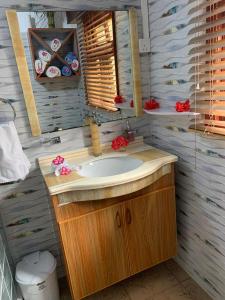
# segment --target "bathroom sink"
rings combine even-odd
[[[133,170],[137,168],[143,164],[143,161],[135,158],[124,156],[120,157],[109,157],[100,159],[85,163],[81,165],[81,169],[78,172],[78,174],[84,177],[103,177],[117,175],[125,173]]]

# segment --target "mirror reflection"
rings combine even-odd
[[[50,132],[84,126],[85,117],[93,115],[101,123],[134,116],[132,105],[133,94],[129,26],[129,17],[127,11],[70,11],[66,12],[17,12],[21,35],[23,41],[31,79],[32,86],[42,133]],[[126,109],[120,109],[125,105]]]

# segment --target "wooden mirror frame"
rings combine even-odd
[[[20,79],[26,107],[31,128],[32,136],[41,136],[41,130],[34,96],[30,78],[30,75],[26,58],[24,47],[19,28],[19,24],[16,10],[6,10],[6,15],[8,23],[14,51],[19,74]],[[130,8],[129,11],[130,40],[131,42],[131,62],[133,82],[133,98],[134,102],[135,116],[138,117],[143,114],[142,101],[141,79],[140,62],[139,48],[138,29],[137,12],[135,8]]]
[[[38,116],[37,111],[35,100],[31,83],[30,76],[23,43],[20,32],[18,19],[16,10],[6,10],[6,15],[8,23],[14,51],[17,65],[24,98],[28,116],[31,128],[32,136],[41,136],[41,129]]]

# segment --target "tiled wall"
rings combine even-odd
[[[46,1],[42,0],[30,1],[20,1],[10,0],[8,1],[0,0],[0,63],[1,67],[0,78],[1,85],[0,96],[13,99],[17,113],[17,117],[15,122],[18,133],[25,152],[29,159],[32,165],[30,172],[26,180],[16,183],[0,186],[0,213],[2,217],[4,229],[6,234],[12,259],[15,264],[25,255],[33,251],[48,249],[56,256],[58,263],[58,270],[60,275],[64,273],[57,231],[51,203],[36,161],[37,157],[53,154],[59,154],[64,151],[80,148],[84,146],[90,145],[90,133],[88,127],[67,130],[57,133],[43,135],[50,137],[60,135],[62,143],[57,145],[44,145],[40,143],[40,139],[32,137],[28,120],[19,78],[16,64],[5,14],[5,9],[10,8],[16,8],[25,11],[32,8],[33,10],[42,9],[57,10],[80,9],[96,9],[111,8],[126,9],[130,6],[140,7],[139,0],[106,1],[105,4],[101,1],[85,1],[85,6],[83,0],[69,1],[60,0],[56,1],[52,0],[48,0],[48,6],[44,7]],[[103,142],[109,141],[125,127],[125,121],[121,120],[116,122],[103,124],[101,128],[101,136]],[[132,119],[133,126],[138,127],[140,134],[144,133],[147,127],[148,120],[144,118],[138,119]],[[141,63],[143,67],[142,73],[144,92],[147,85],[146,79],[148,72],[148,63],[147,58],[144,54],[141,59]],[[141,18],[139,18],[140,35],[141,37]]]
[[[191,118],[177,117],[151,117],[150,128],[151,134],[150,142],[158,147],[177,155],[179,159],[176,165],[177,218],[179,247],[177,260],[208,293],[215,299],[221,300],[225,299],[225,233],[225,139],[188,131],[188,126],[196,121]],[[192,66],[190,62],[190,46],[189,42],[192,37],[191,30],[195,25],[191,20],[198,1],[179,0],[173,1],[162,0],[154,1],[149,1],[152,52],[154,52],[151,57],[151,87],[152,95],[160,99],[161,106],[166,108],[173,107],[178,99],[190,98],[190,88],[193,84],[190,79],[190,70]]]
[[[4,245],[2,237],[0,231],[0,300],[14,300],[16,299],[16,295],[14,283],[13,279],[8,260],[6,253],[5,245]]]
[[[197,134],[188,131],[188,126],[194,121],[187,117],[169,118],[148,116],[144,118],[132,120],[139,129],[139,133],[144,134],[146,141],[177,155],[179,160],[176,166],[178,238],[179,242],[179,250],[177,260],[208,293],[216,300],[225,300],[225,234],[225,143],[223,138],[211,138]],[[14,262],[27,253],[38,249],[50,249],[56,256],[61,267],[59,244],[50,202],[39,171],[35,162],[36,157],[81,147],[90,144],[90,135],[88,128],[84,128],[65,131],[61,133],[62,145],[48,146],[40,145],[39,140],[31,136],[17,71],[4,12],[5,1],[0,0],[0,38],[2,42],[0,50],[0,62],[4,72],[0,73],[1,88],[0,95],[15,99],[15,105],[18,112],[16,123],[19,134],[26,153],[32,163],[32,169],[27,179],[23,182],[5,186],[1,191],[0,210],[2,215],[5,230]],[[142,83],[144,91],[144,97],[147,97],[151,87],[152,94],[160,99],[162,105],[173,106],[177,98],[185,98],[189,96],[190,83],[188,57],[188,33],[191,27],[189,11],[193,8],[195,1],[183,0],[170,1],[166,0],[153,1],[149,0],[152,50],[154,54],[141,56]],[[114,123],[104,124],[101,129],[103,141],[109,140],[119,132],[124,124],[121,120]],[[74,2],[79,9],[83,8],[82,1],[56,1],[50,0],[48,4],[50,9],[74,8]],[[139,1],[124,1],[107,1],[107,7],[125,8],[129,5],[139,6]],[[88,9],[92,8],[97,9],[102,7],[103,1],[85,1]],[[39,5],[44,4],[45,0],[35,1],[28,1],[22,0],[19,5],[27,7],[27,3]],[[181,84],[171,84],[171,80],[183,79]],[[176,30],[175,26],[181,24],[186,25],[180,30]],[[18,5],[17,1],[9,0],[10,5]],[[176,6],[176,12],[173,16],[170,9]],[[168,68],[174,61],[176,68]],[[151,64],[151,75],[149,71],[149,60]],[[151,86],[149,85],[151,76]]]

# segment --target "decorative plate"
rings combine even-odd
[[[35,61],[35,69],[37,74],[42,74],[44,71],[47,63],[45,61],[38,59],[36,60]]]
[[[74,53],[70,52],[66,55],[65,59],[68,64],[72,64],[73,62],[73,60],[77,59]]]
[[[48,51],[44,50],[39,50],[38,55],[39,53],[39,58],[44,61],[47,62],[49,62],[51,59],[51,55]]]
[[[71,69],[67,66],[66,65],[64,66],[63,67],[61,71],[63,76],[71,76],[72,74],[72,73]]]
[[[51,41],[51,48],[54,52],[58,51],[61,46],[61,43],[59,39],[55,38]]]
[[[79,68],[79,61],[76,59],[74,59],[71,65],[71,67],[73,71],[77,71]]]
[[[48,67],[48,68],[46,72],[46,76],[50,78],[58,77],[61,76],[61,72],[59,68],[55,66],[52,66]]]

